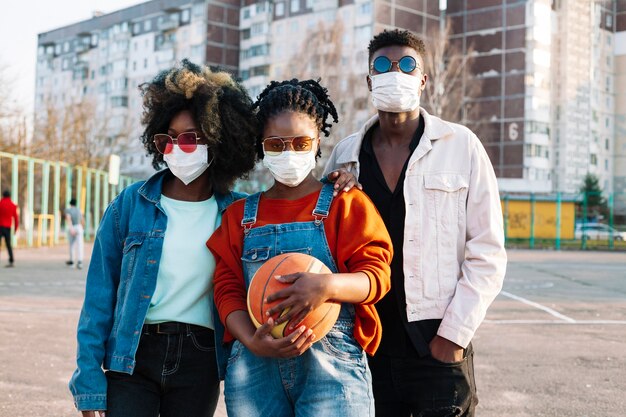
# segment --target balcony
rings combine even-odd
[[[179,25],[179,20],[178,15],[173,15],[157,22],[157,29],[160,31],[167,31],[176,29]]]

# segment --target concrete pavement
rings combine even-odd
[[[474,340],[477,383],[480,403],[476,414],[482,417],[571,416],[626,417],[626,287],[626,254],[596,252],[509,251],[510,262],[503,292],[494,303]],[[0,276],[0,417],[15,417],[41,415],[60,417],[78,416],[67,389],[67,382],[75,366],[75,331],[83,294],[86,271],[66,267],[67,247],[16,250],[16,268],[3,268],[6,252],[1,253]],[[227,416],[221,401],[216,416]]]

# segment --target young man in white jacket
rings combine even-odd
[[[477,402],[471,341],[489,306],[501,289],[506,267],[502,214],[497,183],[492,165],[479,139],[466,127],[438,119],[419,107],[419,100],[428,78],[424,71],[424,43],[410,32],[394,30],[377,34],[369,44],[370,69],[367,84],[378,112],[359,131],[338,143],[330,156],[325,174],[343,167],[355,175],[382,215],[394,245],[391,291],[377,305],[383,328],[382,342],[377,354],[370,359],[377,416],[473,416]]]

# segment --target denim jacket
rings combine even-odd
[[[77,368],[70,381],[69,386],[78,410],[103,410],[107,408],[107,383],[103,369],[132,374],[135,366],[135,356],[148,308],[155,289],[167,221],[167,217],[160,203],[163,180],[169,173],[167,169],[157,173],[147,180],[133,184],[125,189],[110,203],[103,216],[94,244],[87,280],[85,298],[78,325],[77,338]],[[245,196],[232,192],[226,194],[215,194],[219,210],[223,212],[231,202]],[[215,320],[216,352],[221,353],[221,336],[224,330],[219,320]]]

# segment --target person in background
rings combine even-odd
[[[343,167],[354,174],[381,214],[393,241],[394,257],[391,266],[391,290],[378,305],[383,331],[380,349],[370,360],[377,417],[444,416],[473,416],[477,402],[471,340],[485,316],[487,309],[502,288],[507,259],[504,244],[503,221],[497,181],[490,161],[479,139],[466,127],[442,120],[418,106],[428,78],[424,71],[425,43],[408,31],[392,30],[376,34],[369,44],[369,74],[366,79],[377,113],[361,129],[336,145],[326,167],[326,172]]]
[[[66,264],[73,267],[76,260],[76,268],[82,270],[84,254],[84,218],[80,210],[77,206],[77,202],[75,198],[70,199],[70,206],[65,211],[65,215],[66,225],[68,233],[70,257]]]
[[[19,219],[17,211],[17,205],[12,202],[11,197],[11,192],[8,190],[4,190],[2,194],[2,199],[0,199],[0,245],[3,237],[7,247],[9,258],[9,262],[4,266],[9,267],[14,267],[14,258],[11,239],[11,230],[13,226],[14,233],[18,231]]]
[[[184,60],[180,66],[161,72],[152,81],[142,85],[144,105],[142,141],[156,168],[167,166],[147,180],[129,186],[114,199],[105,212],[96,237],[88,273],[84,303],[78,325],[77,368],[69,383],[77,407],[85,417],[105,414],[109,417],[206,417],[213,415],[217,405],[220,382],[216,347],[220,347],[219,318],[213,315],[212,281],[216,260],[204,244],[220,224],[222,213],[228,205],[242,196],[231,191],[234,181],[252,169],[255,163],[255,138],[258,130],[251,99],[245,89],[226,72],[217,72]]]

